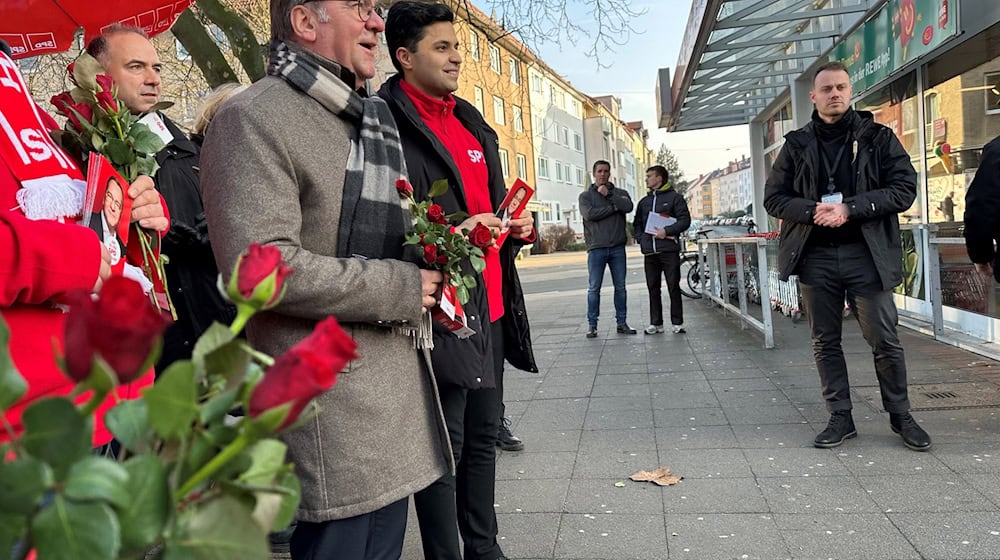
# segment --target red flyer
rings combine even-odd
[[[520,217],[534,193],[534,189],[526,183],[518,178],[509,190],[507,195],[496,212],[496,215],[502,222],[500,234],[496,241],[496,246],[501,247],[509,232],[509,224],[510,220]]]
[[[81,224],[89,227],[95,231],[111,257],[112,273],[118,275],[123,274],[125,264],[126,246],[128,239],[132,200],[127,194],[129,183],[122,178],[103,155],[91,152],[88,159],[87,186]]]

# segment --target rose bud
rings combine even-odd
[[[103,74],[99,74],[95,76],[95,80],[100,88],[101,91],[104,92],[111,93],[114,83],[112,78],[108,75]]]
[[[114,113],[118,111],[118,108],[116,100],[113,94],[109,91],[103,91],[96,94],[97,104],[103,110],[108,113]]]
[[[437,257],[437,247],[434,245],[427,245],[423,247],[424,259],[427,264],[432,265],[436,263]]]
[[[51,97],[50,102],[60,114],[67,115],[71,112],[67,109],[75,103],[70,93],[65,91],[57,95]]]
[[[468,236],[471,243],[476,247],[483,249],[490,247],[493,243],[493,236],[492,231],[481,223],[477,223],[475,227],[470,231]]]
[[[252,243],[237,262],[227,287],[227,295],[233,303],[248,305],[257,310],[266,310],[274,307],[285,293],[284,279],[293,271],[284,263],[279,249],[275,246]]]
[[[70,81],[75,85],[78,85],[74,73],[75,61],[68,64],[67,69]]]
[[[412,196],[413,192],[413,188],[406,178],[401,178],[396,181],[395,185],[397,190],[401,196],[408,197]]]
[[[249,415],[254,419],[264,412],[285,405],[289,405],[289,411],[278,429],[283,429],[296,421],[305,407],[316,397],[333,387],[339,374],[348,362],[356,358],[356,343],[340,326],[334,317],[328,317],[317,324],[313,332],[278,358],[268,370],[258,385],[252,390],[249,402]]]
[[[428,220],[433,223],[442,224],[448,224],[447,219],[441,206],[437,204],[433,204],[428,207],[427,214]]]
[[[90,377],[94,358],[100,356],[114,371],[120,383],[129,383],[145,373],[144,368],[162,333],[170,321],[152,305],[139,283],[122,276],[112,276],[104,284],[96,300],[88,294],[79,293],[71,302],[64,326],[65,340],[65,359],[68,375],[78,383]]]
[[[449,259],[447,255],[444,253],[439,253],[436,259],[436,263],[440,265],[444,265],[448,263]]]

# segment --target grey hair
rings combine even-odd
[[[295,34],[291,24],[291,13],[293,8],[297,6],[305,6],[315,13],[321,23],[326,23],[330,21],[330,17],[324,5],[312,6],[313,2],[306,0],[271,0],[270,8],[271,30],[271,39],[284,41],[291,40]]]

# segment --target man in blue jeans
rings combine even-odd
[[[626,191],[616,188],[610,181],[611,167],[609,161],[597,160],[593,166],[594,184],[579,196],[579,205],[584,223],[584,231],[588,254],[589,285],[588,290],[588,325],[587,338],[597,338],[597,324],[600,308],[600,292],[606,265],[610,268],[614,287],[614,300],[618,333],[634,335],[637,331],[627,324],[627,306],[625,282],[626,274],[626,248],[627,236],[625,227],[626,215],[633,210],[633,202]]]

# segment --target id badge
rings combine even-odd
[[[843,202],[843,194],[839,192],[823,195],[820,202],[826,203],[830,203],[839,204]]]

